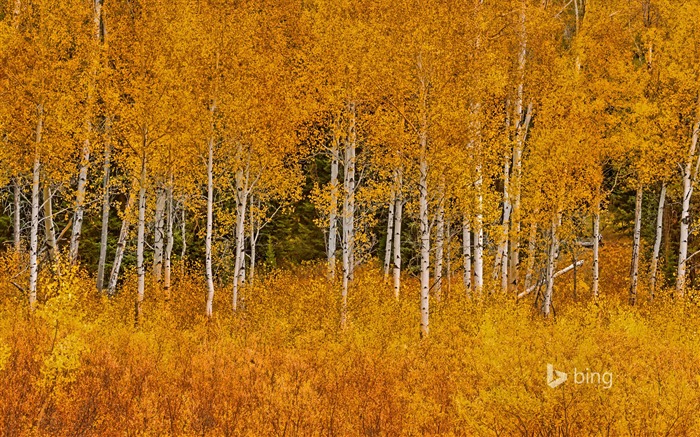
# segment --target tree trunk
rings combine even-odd
[[[438,207],[436,219],[436,240],[435,263],[435,271],[434,275],[435,279],[435,294],[438,301],[441,299],[443,270],[444,246],[445,221],[444,218],[445,214],[444,201],[444,189],[441,185],[440,192],[441,190],[441,198],[438,204]]]
[[[425,337],[429,334],[430,274],[430,229],[428,204],[429,200],[428,177],[428,104],[428,90],[425,78],[421,78],[421,121],[419,135],[420,157],[419,170],[420,174],[419,179],[419,202],[420,244],[420,277],[421,293],[420,297],[421,321],[420,327],[421,337]]]
[[[83,221],[84,215],[84,207],[88,168],[90,157],[90,153],[89,140],[86,139],[83,147],[81,163],[78,179],[74,214],[72,231],[70,243],[69,261],[72,265],[77,261]]]
[[[396,197],[394,188],[392,188],[391,191],[390,201],[388,207],[387,230],[385,246],[384,263],[384,277],[385,283],[388,279],[391,263],[392,238],[393,236],[394,215],[395,203],[395,197]]]
[[[653,300],[655,294],[657,279],[658,263],[661,246],[663,231],[663,219],[666,195],[666,183],[662,181],[661,193],[660,193],[657,216],[655,242],[652,257],[650,272],[651,276],[650,285],[650,298]]]
[[[329,280],[335,279],[336,267],[337,232],[338,194],[339,153],[339,135],[338,131],[340,128],[338,122],[336,122],[333,134],[334,137],[332,142],[331,157],[330,201],[327,255],[328,271]]]
[[[641,233],[642,210],[643,190],[641,184],[637,189],[636,193],[635,214],[635,221],[633,247],[631,267],[631,282],[629,296],[629,303],[632,305],[636,304],[637,296],[638,275],[639,257],[640,253]]]
[[[55,229],[55,224],[53,216],[52,199],[53,195],[50,187],[48,181],[45,181],[43,188],[43,208],[44,218],[43,216],[44,223],[46,243],[49,249],[49,254],[53,263],[57,262],[58,258],[58,250]]]
[[[154,216],[154,245],[153,268],[153,277],[156,283],[160,283],[162,276],[164,237],[166,198],[166,191],[162,188],[158,188]]]
[[[20,253],[21,249],[21,189],[19,176],[13,179],[13,246],[16,253]]]
[[[172,252],[174,244],[173,233],[174,210],[173,205],[173,187],[172,174],[171,179],[166,189],[166,243],[164,257],[164,291],[166,300],[170,300],[171,296],[171,282]]]
[[[250,218],[250,233],[249,237],[250,249],[250,257],[249,280],[252,286],[253,282],[254,284],[256,261],[256,223],[255,216],[251,209]],[[251,205],[255,202],[251,199]],[[258,208],[259,206],[259,198],[258,200]]]
[[[236,173],[236,200],[237,204],[236,211],[236,243],[234,267],[233,290],[233,310],[236,311],[238,306],[238,300],[239,290],[243,285],[245,278],[244,274],[245,269],[244,265],[245,249],[245,217],[249,192],[247,171],[240,169]]]
[[[349,103],[348,107],[349,123],[347,136],[345,145],[344,166],[344,187],[343,218],[343,270],[342,293],[341,326],[345,328],[347,320],[347,306],[348,290],[354,276],[354,245],[355,231],[354,227],[355,201],[355,164],[356,142],[356,108],[354,103]]]
[[[504,167],[503,209],[502,226],[502,232],[501,241],[496,258],[494,272],[494,278],[497,278],[500,269],[501,285],[501,292],[506,293],[508,289],[508,270],[509,264],[508,260],[509,252],[509,240],[510,230],[509,232],[511,208],[509,189],[510,181],[510,162],[507,158]]]
[[[696,156],[698,139],[700,128],[700,94],[698,92],[696,114],[696,118],[693,129],[689,151],[683,172],[683,195],[682,210],[680,224],[680,238],[676,287],[679,296],[684,296],[685,291],[688,250],[688,242],[690,226],[690,203],[693,190],[693,184],[697,175],[697,170],[700,163],[700,156],[698,156],[695,170],[693,172],[692,163]]]
[[[104,148],[103,181],[103,191],[102,214],[100,250],[97,277],[97,287],[98,291],[102,291],[104,287],[104,276],[107,252],[109,229],[110,201],[110,178],[111,156],[111,145],[107,142]]]
[[[206,313],[207,317],[211,318],[213,314],[213,301],[215,292],[214,285],[212,265],[212,246],[213,224],[213,197],[214,199],[213,173],[214,139],[210,138],[208,142],[207,175],[207,208],[206,225],[205,248],[205,262],[206,276],[208,289],[206,303]],[[184,225],[182,230],[183,236],[183,248],[185,244]],[[183,207],[183,218],[182,222],[184,223],[184,204]]]
[[[121,229],[115,252],[114,260],[110,274],[108,285],[108,295],[112,296],[115,293],[118,279],[129,232],[131,212],[135,198],[134,193],[135,183],[128,195],[127,202],[125,208]]]
[[[592,293],[595,301],[597,300],[599,295],[599,257],[600,235],[600,203],[599,203],[593,217],[593,254],[592,267],[593,271],[592,288]]]
[[[144,258],[145,236],[145,222],[146,200],[146,166],[145,149],[141,164],[141,173],[139,183],[138,223],[137,238],[137,262],[136,266],[138,281],[138,291],[136,305],[136,324],[141,320],[142,304],[145,292],[145,273]]]
[[[30,312],[34,310],[36,305],[37,297],[38,261],[38,231],[39,227],[40,191],[40,173],[41,167],[38,153],[36,153],[33,168],[31,212],[30,246],[29,277],[29,302]],[[41,132],[43,123],[41,107],[40,105],[39,116],[39,121],[37,127],[36,139],[37,147],[41,139]]]
[[[181,256],[181,265],[183,269],[184,274],[184,262],[186,255],[187,246],[186,233],[186,213],[185,200],[183,199],[181,203],[181,237],[182,241]]]
[[[469,220],[465,214],[462,225],[463,243],[463,257],[464,271],[463,280],[467,296],[471,298],[472,290],[472,267],[471,232]]]
[[[402,169],[396,169],[396,193],[395,198],[393,236],[392,242],[393,246],[393,279],[394,295],[397,301],[400,297],[401,277],[401,240],[403,207],[402,186]]]
[[[551,228],[551,240],[547,263],[546,276],[546,288],[543,300],[542,309],[542,313],[545,318],[549,317],[551,312],[553,289],[556,267],[556,259],[558,255],[559,247],[559,241],[557,235],[557,230],[558,220],[553,217]]]
[[[477,165],[477,171],[478,177],[475,185],[477,193],[477,211],[474,235],[475,239],[474,256],[474,284],[475,290],[478,295],[481,295],[483,288],[483,246],[484,242],[483,225],[483,195],[482,191],[483,187],[483,177],[481,173],[481,166]]]

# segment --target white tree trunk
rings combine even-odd
[[[509,236],[510,216],[512,208],[510,201],[509,184],[510,186],[510,160],[506,159],[504,167],[503,209],[501,242],[498,251],[494,268],[494,278],[497,278],[500,269],[501,285],[502,293],[506,293],[508,289],[508,270],[509,264],[508,260],[509,252]]]
[[[391,261],[392,241],[393,233],[395,201],[396,196],[394,188],[392,188],[388,207],[387,230],[384,255],[384,264],[383,268],[384,274],[384,278],[385,282],[388,280],[389,272],[391,265]]]
[[[482,191],[483,187],[483,177],[481,173],[481,166],[477,165],[477,180],[475,186],[477,194],[477,207],[476,220],[474,234],[474,287],[477,295],[481,295],[484,283],[483,270],[483,247],[484,243],[483,222],[483,195]]]
[[[234,268],[233,289],[233,310],[236,311],[238,307],[238,299],[239,291],[245,280],[244,272],[245,270],[244,264],[245,250],[245,219],[249,192],[248,189],[248,179],[247,172],[240,168],[236,173],[236,204],[236,242]]]
[[[129,231],[131,216],[131,212],[135,198],[134,193],[135,183],[128,195],[128,196],[119,237],[116,247],[113,265],[110,273],[108,285],[108,295],[114,295],[116,289],[122,261],[126,246]]]
[[[52,204],[52,200],[53,194],[48,181],[45,181],[43,188],[43,209],[44,217],[43,215],[46,243],[49,249],[49,254],[51,259],[54,263],[58,261],[58,250],[56,238],[55,225]]]
[[[171,280],[172,258],[172,252],[174,244],[173,231],[174,214],[173,201],[173,187],[172,174],[171,179],[166,189],[166,242],[164,256],[164,291],[166,300],[170,300],[171,294]]]
[[[13,246],[16,253],[19,253],[21,250],[21,191],[20,180],[18,176],[13,179]]]
[[[98,291],[102,291],[104,287],[104,276],[107,253],[108,238],[109,232],[110,198],[110,179],[111,157],[111,145],[107,142],[104,148],[103,179],[103,191],[102,214],[101,229],[100,252],[98,264],[97,281],[97,287]]]
[[[340,128],[336,122],[331,152],[331,168],[330,191],[330,200],[329,223],[328,234],[327,255],[328,271],[329,281],[335,278],[336,269],[337,231],[338,220],[337,216],[338,212],[338,197],[339,149],[339,133],[336,131]]]
[[[641,238],[642,205],[643,195],[643,189],[641,185],[637,189],[636,193],[635,214],[635,221],[633,247],[631,267],[631,282],[629,296],[629,303],[632,305],[636,304],[637,296],[639,261]]]
[[[421,137],[421,146],[424,151],[420,161],[419,198],[420,244],[420,272],[421,294],[421,335],[425,337],[429,334],[429,301],[430,279],[430,231],[428,211],[428,187],[427,183],[428,169],[427,158],[425,152],[427,139],[425,133]]]
[[[213,301],[215,292],[213,276],[212,261],[212,246],[213,224],[213,197],[214,199],[213,173],[214,139],[210,138],[208,142],[207,175],[207,206],[206,225],[205,248],[205,263],[206,277],[208,289],[206,303],[206,313],[207,317],[211,318],[213,314]],[[185,244],[185,230],[183,225],[182,232],[183,248]],[[184,204],[183,206],[183,216],[182,223],[185,224],[184,215]]]
[[[164,237],[166,198],[166,191],[160,187],[157,191],[157,195],[154,216],[154,244],[153,267],[153,276],[156,283],[160,282],[162,277]]]
[[[398,300],[400,296],[401,280],[401,240],[403,207],[402,188],[402,173],[401,169],[396,169],[396,189],[394,213],[393,240],[392,238],[393,250],[393,285],[395,298]]]
[[[553,218],[551,226],[551,239],[547,262],[546,277],[546,288],[542,305],[542,313],[545,318],[549,317],[551,311],[553,290],[556,268],[556,259],[558,255],[559,247],[559,242],[557,234],[558,219]]]
[[[84,215],[84,208],[87,180],[87,175],[90,157],[90,147],[89,140],[86,139],[83,147],[76,194],[75,207],[69,253],[69,261],[72,265],[77,261],[83,221]]]
[[[435,279],[435,294],[437,299],[440,300],[442,291],[443,266],[444,252],[445,220],[444,195],[444,189],[441,185],[440,192],[441,190],[441,198],[438,204],[438,208],[436,216],[436,239],[435,262],[435,271],[434,275]]]
[[[472,294],[472,251],[471,232],[469,220],[465,214],[462,225],[463,255],[464,272],[463,279],[466,293],[469,298]]]
[[[693,160],[696,159],[698,138],[700,130],[700,92],[697,101],[696,118],[696,122],[694,123],[690,146],[683,173],[683,198],[680,225],[680,238],[678,264],[676,283],[676,289],[680,297],[685,295],[686,276],[686,269],[688,254],[688,243],[690,224],[690,205],[693,189],[693,184],[697,175],[697,169],[700,164],[700,155],[697,159],[698,161],[694,172],[692,166]]]
[[[355,164],[356,142],[356,121],[355,104],[351,102],[348,106],[349,125],[345,144],[344,165],[344,190],[343,213],[343,241],[342,246],[343,270],[342,293],[341,326],[345,328],[347,320],[347,308],[348,290],[354,276],[354,244],[355,232],[354,225],[355,203]]]
[[[599,293],[599,257],[600,235],[600,203],[599,203],[593,217],[593,254],[592,267],[593,271],[592,286],[592,293],[595,300],[597,300]]]
[[[181,235],[182,245],[180,257],[181,257],[181,266],[184,270],[184,261],[186,256],[187,245],[186,224],[186,213],[185,200],[183,199],[180,205],[181,207]]]
[[[659,199],[657,215],[655,240],[652,257],[650,272],[650,296],[653,300],[656,289],[657,277],[658,263],[661,246],[663,230],[663,220],[666,196],[666,183],[662,181],[662,185]]]
[[[251,210],[250,219],[250,231],[249,238],[250,250],[250,254],[249,281],[251,285],[254,283],[255,276],[256,258],[256,222],[255,217]],[[258,200],[258,208],[259,206],[259,198]],[[251,199],[251,205],[253,202]]]
[[[532,115],[532,102],[528,106],[524,121],[519,118],[516,128],[516,142],[513,154],[513,179],[511,183],[513,187],[513,197],[512,210],[510,219],[511,223],[511,231],[510,254],[509,259],[510,263],[508,277],[512,288],[517,289],[519,280],[520,248],[521,216],[522,171],[522,157]],[[522,107],[518,116],[522,117]],[[522,104],[522,96],[520,96],[520,104]]]
[[[41,166],[38,153],[36,153],[33,169],[32,189],[31,212],[30,246],[29,277],[29,301],[30,311],[33,311],[36,305],[37,297],[38,259],[38,237],[39,221],[40,199],[40,174]],[[40,121],[38,122],[36,138],[37,146],[41,139],[42,120],[41,109],[40,111]]]
[[[145,236],[145,222],[146,200],[146,163],[145,156],[142,156],[141,171],[139,182],[138,222],[137,233],[137,262],[136,266],[138,281],[138,288],[136,306],[136,318],[137,324],[141,319],[141,306],[145,292],[145,273],[144,258]]]

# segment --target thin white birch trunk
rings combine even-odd
[[[164,291],[166,300],[170,300],[171,296],[171,284],[172,252],[174,244],[173,231],[174,214],[173,201],[173,187],[172,174],[171,179],[166,189],[166,242],[164,254]]]
[[[470,224],[466,215],[464,216],[462,226],[462,235],[463,261],[464,269],[463,280],[466,293],[469,298],[472,294],[472,250],[471,248],[472,244]]]
[[[137,235],[137,262],[136,266],[138,281],[138,291],[136,303],[136,321],[137,325],[141,319],[142,304],[145,292],[145,273],[144,258],[145,236],[145,222],[146,200],[146,164],[145,151],[144,149],[141,165],[141,172],[139,182],[138,222]],[[144,139],[144,148],[146,143]]]
[[[559,242],[557,234],[558,219],[553,218],[551,226],[551,239],[547,262],[546,275],[546,288],[542,305],[542,313],[545,318],[550,317],[552,303],[553,289],[556,267],[556,260],[559,249]]]
[[[599,257],[600,235],[600,204],[599,202],[593,217],[593,254],[592,267],[593,271],[592,286],[592,293],[595,301],[597,300],[599,293]]]
[[[517,290],[519,279],[520,249],[521,215],[522,171],[522,157],[532,115],[532,102],[528,106],[524,121],[520,122],[520,117],[516,129],[516,142],[513,154],[513,179],[511,183],[513,187],[513,197],[512,210],[510,219],[511,223],[510,229],[511,233],[510,252],[509,260],[510,262],[508,275],[511,287]],[[520,97],[521,111],[522,113],[522,94]]]
[[[31,222],[30,236],[29,287],[29,303],[30,311],[34,310],[36,305],[37,297],[38,261],[38,239],[39,221],[40,199],[40,176],[41,166],[38,151],[35,155],[32,178]],[[39,121],[37,125],[36,141],[37,147],[41,140],[43,122],[41,108],[39,111]]]
[[[21,250],[21,189],[19,177],[15,177],[13,180],[13,246],[16,253],[19,253]]]
[[[658,263],[661,246],[663,231],[663,220],[666,196],[666,184],[664,180],[662,184],[659,200],[657,215],[655,240],[652,257],[650,272],[650,298],[654,299],[656,288],[657,279]]]
[[[180,257],[181,257],[181,265],[183,269],[184,274],[184,262],[186,255],[187,246],[186,221],[186,211],[185,200],[183,199],[180,204],[181,208],[181,233],[182,245]]]
[[[693,184],[697,175],[697,169],[700,164],[700,156],[698,156],[695,171],[693,171],[692,164],[694,159],[696,159],[698,138],[700,130],[700,94],[698,92],[696,113],[696,117],[691,138],[691,142],[683,173],[683,198],[680,225],[680,238],[678,264],[676,283],[676,289],[681,298],[685,294],[689,231],[690,227],[690,203],[693,190]]]
[[[70,243],[69,256],[69,262],[73,265],[77,260],[84,216],[84,208],[87,180],[87,176],[90,157],[90,144],[89,139],[86,139],[83,146],[80,169],[78,179],[72,230]],[[86,122],[88,126],[87,130],[89,135],[90,129],[90,122]]]
[[[629,294],[629,303],[632,305],[636,304],[637,298],[638,277],[639,265],[639,261],[641,238],[642,204],[643,196],[643,189],[641,185],[637,189],[636,193],[635,214],[635,219],[634,234],[633,247],[630,277],[631,275],[631,282]]]
[[[136,183],[134,185],[128,195],[119,236],[116,247],[114,259],[108,282],[108,295],[114,295],[116,289],[122,261],[125,250],[130,227],[131,213],[135,197],[134,192]]]
[[[342,293],[341,326],[345,328],[347,320],[347,308],[348,290],[354,275],[354,244],[355,232],[354,228],[355,200],[355,180],[356,116],[355,112],[356,108],[354,103],[348,103],[348,110],[349,121],[345,145],[344,164],[344,190],[343,213],[343,245],[342,252],[343,270]]]
[[[98,264],[97,281],[97,287],[98,291],[102,291],[104,287],[104,277],[107,254],[107,250],[109,230],[110,200],[110,179],[111,157],[111,146],[108,140],[104,148],[103,179],[103,192],[101,230],[100,248],[100,252]]]
[[[394,188],[392,188],[388,207],[387,230],[384,255],[384,264],[383,268],[384,274],[384,278],[385,282],[388,280],[389,272],[391,265],[391,259],[392,243],[393,231],[394,219],[395,199],[396,197]]]
[[[158,188],[154,216],[154,244],[153,267],[153,277],[157,284],[160,282],[162,278],[164,239],[165,216],[166,200],[166,191],[162,188]]]
[[[331,155],[330,200],[329,224],[328,233],[327,255],[328,273],[329,280],[334,280],[336,272],[336,262],[338,214],[338,198],[339,184],[338,180],[339,166],[339,123],[336,121],[334,128]]]
[[[402,169],[396,169],[396,193],[395,198],[393,236],[392,242],[393,246],[393,279],[394,297],[398,300],[400,296],[401,280],[401,240],[402,224],[403,208],[402,185]]]
[[[54,263],[58,261],[58,250],[56,238],[55,225],[53,214],[52,199],[53,195],[48,181],[45,181],[43,188],[43,215],[46,243],[49,249],[49,254],[51,259]]]
[[[477,295],[481,295],[484,283],[483,268],[483,247],[484,243],[483,222],[483,195],[482,191],[483,187],[483,177],[481,173],[481,165],[477,165],[477,180],[475,186],[477,194],[477,211],[475,219],[474,242],[474,285]]]
[[[256,258],[256,223],[255,216],[251,210],[250,217],[250,231],[249,238],[250,250],[249,277],[249,281],[251,285],[254,283],[255,276]],[[251,200],[251,205],[253,204],[253,200]],[[258,208],[259,210],[259,203]]]
[[[428,104],[427,106],[428,92],[426,80],[423,76],[421,79],[421,104],[422,116],[419,134],[420,157],[419,170],[420,174],[419,179],[419,207],[420,237],[420,277],[421,293],[420,297],[421,323],[420,327],[421,337],[426,337],[429,333],[430,277],[430,229],[428,203],[429,199],[427,150],[428,146]]]
[[[441,198],[438,204],[438,208],[436,216],[436,240],[435,263],[435,270],[434,274],[435,280],[435,294],[437,299],[440,300],[442,291],[443,266],[444,252],[445,217],[444,196],[444,189],[442,185],[440,188],[441,194]]]
[[[503,176],[504,180],[503,197],[503,207],[501,243],[500,243],[494,266],[494,278],[497,278],[499,273],[501,278],[501,291],[506,294],[508,287],[508,270],[509,264],[508,260],[509,252],[509,231],[511,208],[509,188],[510,182],[510,159],[506,159],[504,166],[504,171]]]
[[[247,207],[247,202],[249,193],[248,188],[248,172],[241,168],[236,173],[236,188],[237,192],[236,197],[237,206],[236,223],[236,243],[234,267],[233,296],[233,310],[236,311],[238,307],[238,298],[240,287],[242,287],[245,279],[244,274],[245,240],[245,219]]]
[[[213,276],[212,261],[212,246],[213,224],[213,200],[214,196],[213,175],[214,139],[210,138],[208,142],[207,167],[207,208],[206,225],[205,248],[205,264],[207,284],[208,287],[206,305],[206,313],[207,317],[211,318],[213,314],[213,301],[215,292]],[[183,248],[185,244],[184,225],[182,229],[183,239]],[[183,216],[182,223],[185,223],[184,216],[184,204],[183,206]]]

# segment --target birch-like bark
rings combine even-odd
[[[355,232],[354,225],[355,203],[355,164],[356,142],[356,108],[354,102],[348,105],[348,114],[349,118],[348,129],[345,143],[344,166],[344,189],[343,214],[343,231],[342,254],[343,270],[342,293],[341,326],[345,328],[347,320],[347,303],[349,286],[353,279],[354,273],[354,242]]]
[[[244,265],[245,249],[245,220],[249,190],[248,184],[249,178],[248,169],[239,168],[236,172],[236,208],[237,212],[236,217],[236,242],[234,268],[233,295],[233,310],[237,312],[238,304],[238,298],[240,287],[242,287],[245,280],[245,269]]]
[[[154,217],[154,244],[153,267],[153,277],[157,284],[162,280],[163,255],[165,230],[164,231],[165,223],[166,193],[165,189],[159,188],[157,194]]]
[[[108,295],[112,296],[115,292],[120,272],[121,265],[126,246],[130,226],[131,214],[135,197],[133,193],[135,189],[135,183],[128,195],[119,236],[116,247],[113,265],[110,273],[108,285]]]
[[[452,251],[451,247],[452,231],[452,224],[448,217],[445,224],[445,270],[446,281],[447,291],[446,289],[447,296],[451,296],[452,288]]]
[[[13,179],[13,246],[16,253],[19,253],[21,250],[21,191],[20,180],[18,176]]]
[[[181,230],[180,228],[182,244],[180,257],[182,262],[181,263],[182,268],[184,274],[184,262],[186,255],[187,246],[186,221],[186,211],[185,200],[183,199],[180,204],[181,208]]]
[[[164,255],[164,291],[166,300],[170,300],[171,294],[171,284],[172,252],[174,244],[173,231],[174,214],[173,201],[173,187],[172,174],[171,179],[166,189],[166,241]]]
[[[45,181],[43,188],[43,215],[46,243],[49,249],[49,254],[52,262],[56,262],[58,259],[58,250],[56,238],[55,225],[53,214],[52,200],[53,194],[49,185],[48,181]]]
[[[40,198],[40,176],[41,166],[38,152],[35,156],[33,169],[31,211],[30,247],[29,276],[29,302],[30,312],[34,310],[36,305],[37,297],[38,261],[38,236],[39,220]],[[37,125],[36,141],[37,147],[41,140],[43,121],[41,107],[39,107],[39,121]]]
[[[393,229],[394,221],[395,197],[396,197],[394,188],[392,188],[388,207],[387,230],[385,246],[384,261],[384,278],[385,282],[388,280],[389,272],[391,265],[391,255],[392,245]]]
[[[110,201],[110,179],[111,157],[111,143],[107,141],[104,148],[103,169],[103,188],[102,211],[101,229],[100,252],[98,264],[97,281],[97,290],[102,291],[104,287],[104,277],[107,252],[109,229]]]
[[[336,121],[334,128],[333,137],[331,148],[330,203],[327,253],[328,274],[329,280],[335,279],[336,269],[337,231],[338,219],[338,194],[339,152],[339,122]]]
[[[522,171],[522,157],[532,115],[532,102],[528,106],[524,121],[519,118],[516,128],[516,142],[513,154],[513,174],[511,183],[513,187],[513,195],[512,210],[510,219],[511,223],[510,253],[509,258],[510,263],[508,276],[510,283],[510,287],[517,289],[519,280],[520,248],[521,216]],[[520,95],[520,112],[519,117],[522,117],[522,95]]]
[[[428,135],[428,104],[427,106],[428,92],[426,78],[422,76],[421,81],[421,121],[419,133],[420,159],[419,168],[419,202],[420,242],[420,277],[421,293],[420,297],[421,321],[421,337],[425,337],[429,334],[430,272],[430,230],[428,204],[428,163],[427,159]]]
[[[651,264],[650,273],[650,298],[654,299],[656,288],[657,279],[658,263],[661,246],[663,231],[663,218],[665,206],[666,194],[666,183],[662,181],[662,185],[659,199],[656,224],[656,232]]]
[[[593,217],[593,245],[592,276],[593,274],[592,283],[592,294],[595,300],[597,300],[599,293],[599,257],[600,235],[600,204],[599,202]]]
[[[679,296],[684,296],[685,292],[689,234],[690,224],[690,203],[693,190],[693,184],[697,176],[697,170],[700,165],[700,156],[697,157],[697,163],[694,171],[692,166],[693,160],[696,159],[698,138],[700,130],[700,91],[697,98],[696,116],[691,138],[691,142],[686,162],[683,170],[683,196],[681,217],[680,224],[680,238],[676,287]]]
[[[255,276],[256,258],[256,223],[255,216],[251,210],[250,219],[250,231],[249,238],[250,250],[249,277],[249,281],[251,285],[254,283]],[[253,204],[253,200],[251,200],[251,204]]]
[[[629,294],[629,303],[632,305],[636,304],[637,298],[638,275],[641,238],[642,203],[643,197],[643,189],[641,185],[637,189],[636,193],[635,214],[635,219],[633,247],[630,276],[631,276],[631,282]]]
[[[208,289],[206,303],[206,313],[207,317],[211,318],[213,314],[213,301],[215,292],[213,276],[212,261],[212,247],[213,225],[213,200],[214,196],[213,175],[214,139],[210,138],[208,142],[207,167],[207,206],[206,225],[205,248],[205,265],[207,284]],[[184,226],[182,230],[183,238],[183,248],[185,244]],[[182,223],[184,223],[184,204],[183,207],[183,216]]]
[[[434,274],[435,282],[435,294],[437,299],[441,300],[443,271],[444,247],[445,225],[444,191],[444,189],[441,185],[440,189],[441,193],[441,198],[438,204],[438,208],[436,216],[436,239],[435,262],[435,270]]]
[[[465,214],[462,225],[462,238],[463,242],[462,246],[463,250],[463,265],[464,269],[463,280],[466,293],[469,298],[472,294],[472,245],[471,232],[469,220]]]
[[[145,148],[142,156],[140,177],[139,184],[138,223],[137,234],[137,262],[136,266],[138,281],[138,288],[136,304],[136,323],[138,324],[141,319],[142,311],[141,305],[145,294],[145,273],[144,258],[145,236],[145,222],[146,200],[146,167]],[[144,148],[146,143],[144,139]]]
[[[474,242],[474,287],[477,295],[481,295],[484,283],[483,270],[483,247],[484,243],[483,222],[483,195],[482,191],[483,187],[483,177],[481,173],[481,165],[477,165],[477,180],[475,184],[477,199],[477,211],[475,219]]]
[[[402,224],[403,208],[402,185],[402,169],[396,169],[396,189],[394,213],[393,240],[392,238],[393,250],[393,281],[394,295],[397,301],[400,297],[401,279],[401,240]]]
[[[86,139],[83,146],[80,169],[78,179],[72,230],[70,243],[69,256],[69,262],[73,265],[77,260],[84,216],[84,208],[86,189],[88,168],[90,157],[90,144],[89,139]],[[91,132],[89,126],[86,131]],[[90,126],[90,122],[86,124]]]
[[[512,208],[510,201],[509,184],[510,186],[510,160],[506,159],[504,167],[503,209],[502,226],[502,239],[496,259],[494,271],[494,278],[498,277],[499,269],[501,280],[501,292],[506,293],[508,289],[508,270],[509,264],[508,260],[509,252],[509,236],[510,216]]]
[[[559,241],[557,235],[557,230],[558,220],[554,218],[551,225],[551,239],[547,262],[546,275],[546,288],[542,305],[542,314],[546,319],[550,316],[552,301],[553,289],[556,267],[556,260],[559,249]]]

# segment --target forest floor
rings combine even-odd
[[[441,301],[432,300],[430,337],[419,339],[418,283],[408,277],[399,302],[374,268],[361,269],[350,292],[348,326],[339,328],[339,290],[324,279],[321,267],[312,265],[269,274],[244,290],[244,309],[232,314],[229,288],[218,287],[213,321],[203,317],[205,284],[201,275],[178,276],[171,300],[166,302],[160,289],[149,287],[140,325],[134,326],[134,281],[128,278],[120,295],[110,300],[97,295],[86,272],[64,268],[60,277],[41,281],[39,309],[30,318],[22,293],[11,282],[17,270],[10,256],[0,262],[0,435],[254,435],[700,435],[700,308],[692,298],[680,302],[663,293],[652,303],[643,295],[635,308],[627,305],[626,252],[614,243],[605,245],[601,297],[596,304],[589,298],[586,275],[580,273],[575,300],[571,273],[561,278],[554,295],[556,318],[543,321],[530,297],[519,302],[495,294],[475,301],[467,300],[457,280]],[[569,376],[561,385],[559,372],[548,379],[547,364]]]

